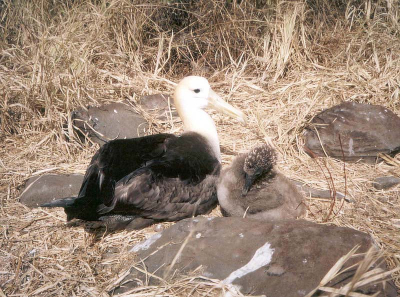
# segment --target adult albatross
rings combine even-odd
[[[175,90],[174,101],[178,113],[184,124],[184,133],[180,136],[169,134],[160,134],[131,139],[122,139],[110,141],[100,148],[93,157],[88,167],[78,196],[53,201],[42,205],[44,207],[63,207],[67,215],[67,221],[75,218],[90,221],[103,221],[112,229],[139,229],[158,221],[173,221],[208,212],[217,204],[216,185],[221,165],[219,142],[215,125],[211,117],[203,109],[207,107],[211,107],[243,122],[245,118],[243,113],[221,99],[211,88],[207,80],[203,77],[189,76],[180,81]]]

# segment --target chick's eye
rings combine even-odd
[[[200,91],[200,89],[194,89],[195,94],[196,93],[199,93]]]

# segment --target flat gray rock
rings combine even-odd
[[[38,207],[42,204],[58,199],[69,197],[77,196],[79,192],[81,185],[83,181],[83,175],[76,174],[66,175],[53,175],[42,175],[44,176],[30,178],[27,182],[23,191],[20,197],[20,202],[25,205],[32,208],[34,207]]]
[[[174,107],[173,100],[171,97],[165,94],[155,94],[151,95],[147,95],[140,98],[138,104],[145,110],[149,113],[154,116],[161,121],[165,121],[173,117],[178,117],[178,114]]]
[[[378,189],[379,190],[385,190],[400,184],[400,178],[392,176],[386,176],[382,177],[379,177],[375,179],[374,178],[373,184],[374,188]]]
[[[149,126],[146,120],[129,105],[125,103],[111,103],[111,104],[95,107],[90,106],[86,109],[80,108],[72,113],[72,118],[74,125],[77,130],[91,139],[92,141],[101,145],[110,140],[117,139],[136,138],[144,135]]]
[[[310,124],[306,129],[305,136],[306,143],[305,144],[306,148],[318,156],[325,156],[324,150],[329,156],[343,160],[343,154],[346,161],[354,161],[363,160],[367,162],[375,162],[379,153],[389,154],[393,155],[400,151],[400,118],[391,111],[382,106],[358,103],[354,102],[345,102],[341,104],[325,110],[314,117]]]
[[[348,202],[354,202],[347,197],[342,193],[337,191],[333,197],[333,192],[332,192],[328,189],[319,189],[307,186],[305,183],[295,180],[290,179],[292,183],[293,182],[297,187],[307,198],[309,197],[313,198],[334,199],[340,199],[338,200],[344,199]]]
[[[204,276],[222,280],[225,284],[237,286],[243,294],[274,296],[304,296],[318,285],[324,276],[341,257],[346,254],[357,244],[361,246],[358,252],[365,252],[373,245],[372,240],[368,234],[347,228],[317,224],[310,222],[298,220],[269,222],[235,217],[219,218],[206,218],[198,217],[193,219],[186,219],[134,246],[131,251],[137,253],[138,259],[137,263],[142,263],[146,268],[138,264],[139,268],[148,272],[148,285],[157,285],[159,281],[149,274],[154,274],[167,280],[166,271],[170,268],[169,276],[192,271],[201,266]],[[136,269],[132,268],[129,275],[124,278],[120,285],[113,290],[113,294],[119,294],[146,283],[146,277]],[[338,287],[342,286],[351,279],[354,269],[328,285]],[[369,285],[359,292],[373,293],[383,289],[381,285]],[[175,266],[170,266],[188,235],[190,238],[177,259]],[[396,296],[396,291],[389,285],[387,289],[387,296]],[[354,264],[359,258],[351,261],[345,265]]]
[[[145,109],[150,111],[154,110],[156,111],[161,110],[165,110],[169,108],[169,100],[172,105],[172,98],[169,96],[165,94],[151,94],[153,95],[148,95],[142,96],[139,100],[139,104]]]

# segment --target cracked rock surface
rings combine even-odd
[[[400,118],[391,111],[382,106],[351,102],[343,102],[342,104],[335,106],[323,111],[314,117],[306,129],[305,136],[305,146],[311,151],[318,156],[325,156],[325,153],[329,156],[343,160],[343,154],[346,161],[353,161],[363,160],[367,162],[375,162],[380,153],[395,155],[400,149]]]
[[[147,268],[139,267],[143,270],[167,280],[172,276],[190,272],[199,268],[203,276],[222,280],[225,284],[234,286],[244,294],[275,296],[304,296],[318,285],[321,280],[336,262],[356,245],[360,245],[358,252],[366,252],[373,244],[371,238],[368,234],[347,228],[323,225],[301,220],[293,220],[270,222],[235,217],[211,218],[196,217],[191,219],[186,219],[134,246],[131,251],[137,253],[138,259]],[[145,275],[133,267],[129,274],[113,292],[114,294],[126,292],[138,285],[158,285],[159,280],[148,275],[146,280]],[[326,286],[342,287],[354,273],[353,269]],[[359,292],[371,293],[383,290],[381,285],[368,285]],[[187,237],[189,238],[174,266],[170,266]],[[386,286],[386,296],[396,296],[396,290],[391,286]],[[348,261],[345,266],[353,264],[361,258]]]

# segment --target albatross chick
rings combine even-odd
[[[305,207],[302,202],[303,198],[296,186],[289,181],[284,175],[278,172],[275,168],[277,157],[275,150],[269,144],[265,144],[254,148],[247,153],[241,154],[235,158],[230,166],[222,170],[217,186],[218,199],[224,216],[236,216],[267,220],[287,219],[296,218],[305,213]]]

